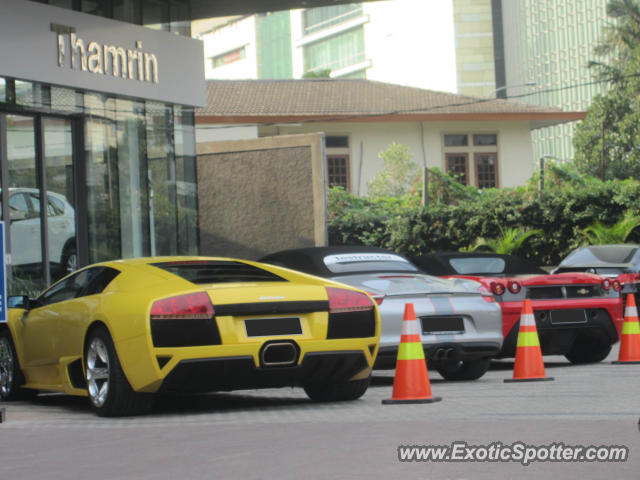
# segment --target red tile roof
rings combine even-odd
[[[287,120],[292,121],[308,119],[346,121],[390,121],[421,120],[425,121],[495,119],[515,118],[555,123],[584,119],[585,112],[564,112],[560,109],[526,104],[512,100],[479,98],[365,80],[317,79],[296,80],[207,80],[207,106],[196,110],[197,123],[232,123],[252,121],[258,123]]]

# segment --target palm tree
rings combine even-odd
[[[606,60],[602,61],[590,61],[589,66],[595,69],[599,78],[617,83],[623,83],[625,74],[631,73],[626,69],[633,64],[633,59],[637,57],[637,46],[640,42],[640,2],[636,0],[610,0],[606,8],[608,17],[614,20],[603,29],[604,39],[596,47],[593,53]]]
[[[586,239],[588,244],[595,245],[625,243],[630,235],[636,227],[640,226],[640,216],[634,214],[631,210],[627,210],[622,218],[612,226],[603,225],[600,221],[596,221],[581,231]]]
[[[489,239],[479,238],[470,250],[474,251],[480,249],[486,249],[499,254],[512,254],[517,252],[530,237],[542,234],[542,230],[538,229],[532,230],[526,230],[522,228],[514,228],[504,229],[500,228],[501,233],[497,238]]]

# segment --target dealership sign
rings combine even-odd
[[[202,41],[82,13],[23,0],[0,0],[0,77],[5,77],[85,90],[191,106],[203,106],[205,102],[205,85]]]

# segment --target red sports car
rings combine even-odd
[[[426,273],[438,276],[466,278],[480,282],[493,293],[503,312],[503,328],[504,342],[500,357],[514,357],[517,339],[519,320],[524,300],[528,298],[532,303],[543,355],[563,355],[573,363],[599,362],[607,357],[613,344],[618,341],[623,323],[623,307],[620,293],[621,287],[619,281],[594,274],[579,272],[550,274],[524,260],[512,255],[466,252],[429,254],[412,258],[413,262]]]

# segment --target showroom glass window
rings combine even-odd
[[[80,226],[86,237],[87,263],[155,254],[195,254],[199,252],[194,121],[193,108],[140,100],[122,99],[115,96],[0,78],[0,115],[3,132],[0,141],[7,144],[8,188],[23,189],[12,201],[17,209],[11,225],[13,266],[11,272],[10,293],[36,295],[45,287],[79,266],[75,227]],[[40,216],[39,170],[44,172],[43,176],[48,196],[46,201],[48,244],[43,250]],[[78,217],[76,201],[85,203],[86,216]],[[43,251],[49,252],[49,273],[45,275]],[[82,162],[83,182],[76,182],[78,162]],[[75,139],[84,139],[79,148],[74,148]],[[24,200],[22,213],[17,211],[20,199]],[[39,130],[43,148],[38,147]]]

